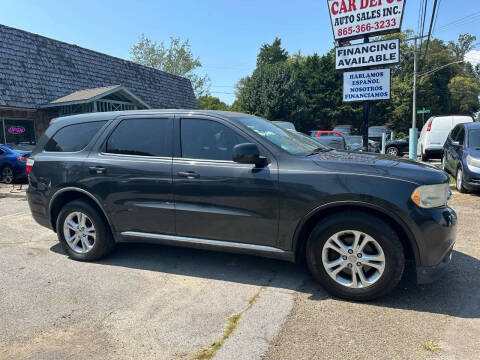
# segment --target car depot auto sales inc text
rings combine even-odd
[[[401,21],[401,16],[403,12],[404,0],[329,0],[328,2],[335,38],[349,37],[369,33],[381,32],[399,29]]]

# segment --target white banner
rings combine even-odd
[[[344,72],[343,95],[343,102],[368,101],[390,99],[390,68],[385,69],[367,70],[363,71],[349,72]]]
[[[335,40],[345,40],[359,38],[365,35],[377,35],[387,33],[400,31],[403,14],[404,5],[406,0],[327,0],[330,17]]]
[[[341,47],[336,47],[336,70],[343,70],[347,69],[381,65],[394,64],[399,62],[399,39],[392,39],[394,40],[389,40],[373,42]]]

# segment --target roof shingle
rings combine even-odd
[[[111,86],[115,84],[123,85],[153,108],[174,108],[197,109],[198,105],[189,79],[170,74],[125,60],[76,46],[10,27],[0,25],[0,106],[6,106],[34,108],[80,90]]]

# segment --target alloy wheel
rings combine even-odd
[[[7,166],[3,168],[2,173],[2,179],[5,183],[10,184],[13,182],[13,171],[11,167]]]
[[[78,253],[87,253],[92,249],[96,239],[96,232],[94,224],[88,216],[82,212],[76,211],[69,214],[65,219],[63,229],[64,236],[67,243],[72,250]]]
[[[398,156],[398,149],[394,147],[391,147],[387,149],[386,153],[389,155],[394,156]]]
[[[336,283],[349,288],[366,288],[376,283],[381,277],[385,269],[385,256],[382,248],[378,242],[371,236],[360,231],[352,230],[346,230],[333,234],[325,243],[322,250],[322,263],[327,273]]]

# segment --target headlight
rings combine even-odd
[[[480,168],[480,159],[475,158],[469,155],[467,155],[466,160],[468,166],[477,167],[475,168]]]
[[[411,196],[412,201],[422,208],[433,208],[438,207],[445,206],[449,197],[449,183],[444,183],[446,184],[423,185],[415,189]]]

